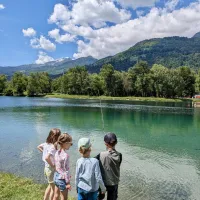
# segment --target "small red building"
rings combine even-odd
[[[199,95],[195,95],[194,98],[200,99],[200,93]]]

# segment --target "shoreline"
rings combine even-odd
[[[69,99],[75,99],[92,100],[102,100],[119,101],[126,101],[151,102],[170,102],[174,103],[181,102],[200,102],[200,99],[188,98],[176,98],[172,99],[168,98],[148,97],[135,97],[131,96],[127,97],[120,97],[102,96],[96,96],[80,95],[76,95],[60,94],[56,93],[54,94],[49,94],[44,96],[44,98],[52,98]]]
[[[36,183],[31,179],[23,177],[18,176],[11,173],[3,172],[1,170],[0,175],[0,185],[4,187],[0,187],[0,199],[4,200],[8,200],[12,199],[16,200],[27,199],[36,200],[43,199],[44,193],[47,186],[47,184],[42,184]],[[75,200],[75,198],[69,197],[69,200]]]
[[[9,97],[26,97],[33,98],[37,97],[46,98],[52,98],[69,99],[88,100],[98,100],[117,101],[130,101],[147,102],[154,102],[173,103],[179,103],[184,102],[197,103],[199,104],[200,103],[200,99],[196,98],[169,98],[151,97],[139,97],[131,96],[121,97],[103,96],[98,96],[80,95],[73,95],[56,93],[51,93],[51,94],[32,96],[27,96],[26,94],[19,96],[7,96],[0,94],[0,96]]]

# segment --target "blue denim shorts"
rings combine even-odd
[[[97,200],[98,198],[98,191],[94,192],[88,192],[80,188],[78,188],[78,200],[86,200],[84,199],[91,200]]]
[[[54,182],[56,186],[61,190],[59,191],[64,191],[66,189],[66,185],[67,185],[65,180],[63,179],[59,179],[59,174],[60,173],[56,172],[54,174]]]

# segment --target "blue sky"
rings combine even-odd
[[[96,58],[102,58],[106,56],[113,55],[121,51],[125,50],[142,40],[157,37],[173,36],[176,35],[190,37],[195,33],[200,31],[200,2],[196,0],[101,0],[54,0],[49,1],[45,0],[0,0],[0,66],[14,66],[33,63],[43,63],[63,57],[79,58],[91,55]]]

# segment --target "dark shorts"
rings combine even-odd
[[[60,173],[56,172],[54,174],[54,181],[55,185],[59,188],[60,191],[64,191],[66,189],[66,185],[67,185],[65,180],[64,179],[60,179],[58,178],[59,174]]]
[[[107,200],[117,200],[118,196],[118,185],[113,185],[115,186],[106,186],[107,192]]]

